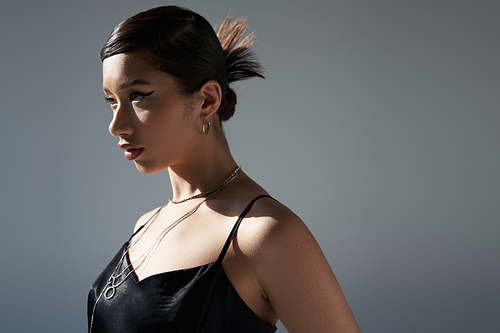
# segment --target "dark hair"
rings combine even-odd
[[[116,54],[138,51],[145,51],[144,56],[151,61],[157,69],[170,75],[175,79],[181,94],[190,95],[199,90],[204,83],[210,80],[215,80],[220,84],[222,91],[222,102],[218,111],[221,122],[228,119],[234,114],[236,100],[236,93],[229,87],[229,83],[254,77],[264,78],[261,65],[257,62],[251,49],[254,44],[253,34],[247,34],[246,21],[240,18],[233,22],[232,17],[228,17],[221,25],[217,34],[207,21],[200,15],[187,9],[175,6],[162,6],[139,13],[123,21],[114,28],[100,52],[101,61]]]

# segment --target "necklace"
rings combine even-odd
[[[196,212],[199,207],[210,197],[216,193],[216,191],[193,208],[171,224],[163,231],[146,251],[136,260],[126,265],[124,269],[120,271],[120,267],[121,267],[131,246],[131,240],[128,244],[114,269],[98,297],[93,307],[92,312],[89,333],[92,333],[95,312],[97,305],[102,298],[110,300],[115,296],[117,288],[122,284],[147,261],[151,258],[151,255],[156,249],[166,234],[173,228],[181,222]],[[157,210],[148,220],[143,226],[152,224],[156,219],[160,212],[166,205],[164,205]],[[143,228],[141,227],[137,232]]]
[[[107,301],[114,297],[117,288],[136,270],[130,268],[132,264],[127,265],[127,266],[123,271],[118,274],[120,268],[127,253],[128,249],[130,245],[130,241],[123,253],[121,257],[102,290],[97,299],[93,307],[90,326],[89,333],[91,333],[93,328],[94,316],[97,305],[103,296]],[[156,219],[160,212],[166,205],[163,205],[149,218],[145,224],[148,224]],[[124,276],[124,275],[127,270],[129,272]],[[124,278],[120,280],[123,275]]]
[[[239,174],[241,170],[241,166],[238,166],[222,184],[218,187],[212,190],[206,192],[202,192],[183,199],[174,201],[173,198],[169,199],[169,202],[173,204],[177,204],[185,202],[192,199],[211,194],[220,190],[228,184]]]
[[[184,220],[194,214],[203,203],[212,196],[216,194],[232,181],[239,173],[242,167],[238,167],[219,187],[213,190],[195,195],[179,201],[174,201],[171,199],[168,201],[174,204],[184,202],[194,198],[200,197],[204,195],[208,195],[205,199],[198,204],[192,209],[183,215],[163,230],[149,248],[138,258],[133,262],[129,263],[120,273],[120,268],[122,265],[125,258],[131,247],[131,239],[114,269],[98,297],[93,307],[89,332],[92,333],[95,311],[98,303],[103,297],[108,300],[112,299],[116,293],[117,288],[127,280],[129,276],[135,272],[145,263],[147,263],[167,233]],[[143,227],[147,225],[146,229],[155,221],[160,212],[166,205],[166,203],[156,211],[146,222],[146,223],[137,230],[132,237],[140,231]]]

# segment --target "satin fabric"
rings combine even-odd
[[[241,222],[255,201],[265,196],[259,196],[250,202],[236,222],[217,260],[205,265],[157,274],[136,282],[131,273],[115,291],[115,295],[109,299],[102,297],[95,304],[113,271],[120,264],[119,272],[131,272],[125,254],[129,242],[125,243],[117,254],[93,284],[88,296],[88,319],[89,331],[93,313],[92,333],[154,333],[158,332],[177,333],[271,333],[276,331],[276,327],[268,325],[250,309],[240,297],[227,277],[222,266],[222,260]]]

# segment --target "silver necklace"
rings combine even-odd
[[[241,166],[238,166],[222,184],[218,187],[212,190],[206,192],[202,192],[183,199],[174,201],[173,198],[169,199],[169,203],[177,204],[185,202],[192,199],[211,194],[220,190],[228,184],[238,175],[241,170]]]
[[[174,201],[171,199],[168,201],[174,204],[184,202],[204,195],[208,195],[203,201],[198,204],[192,209],[171,224],[159,235],[155,241],[139,258],[132,263],[129,263],[120,273],[120,268],[131,246],[131,240],[125,250],[98,297],[93,307],[89,332],[92,333],[93,324],[96,307],[101,298],[103,297],[108,300],[112,299],[116,293],[116,289],[127,280],[130,275],[132,274],[148,260],[169,231],[181,222],[196,212],[199,207],[209,198],[217,193],[231,182],[238,175],[241,170],[240,165],[219,187],[213,190],[195,195],[179,201]],[[156,219],[160,212],[166,205],[164,205],[157,210],[148,220],[144,225],[150,226]],[[139,265],[135,265],[138,261]]]
[[[163,231],[146,251],[135,261],[130,263],[120,272],[120,269],[131,246],[131,242],[130,240],[120,259],[115,267],[98,297],[93,307],[89,332],[92,333],[95,311],[98,303],[103,297],[108,300],[112,299],[115,296],[117,288],[122,284],[148,260],[163,238],[170,230],[191,215],[210,197],[216,193],[215,192],[206,198],[192,209],[171,224]],[[160,212],[166,205],[164,205],[157,210],[148,220],[144,225],[150,225],[155,221]],[[138,261],[140,263],[135,265]]]
[[[114,297],[116,292],[116,288],[120,286],[136,269],[130,269],[132,264],[128,264],[126,268],[121,272],[117,274],[120,268],[127,253],[130,243],[130,241],[128,245],[110,276],[98,297],[93,307],[89,332],[92,333],[95,310],[97,305],[103,296],[107,301]],[[156,219],[160,212],[166,205],[164,205],[157,210],[148,220],[145,224],[148,224]],[[129,271],[121,281],[120,277],[124,275],[127,270]]]

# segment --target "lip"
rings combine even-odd
[[[144,150],[144,147],[135,146],[130,144],[119,144],[119,146],[120,148],[125,150],[124,155],[128,160],[134,160],[140,156]]]

